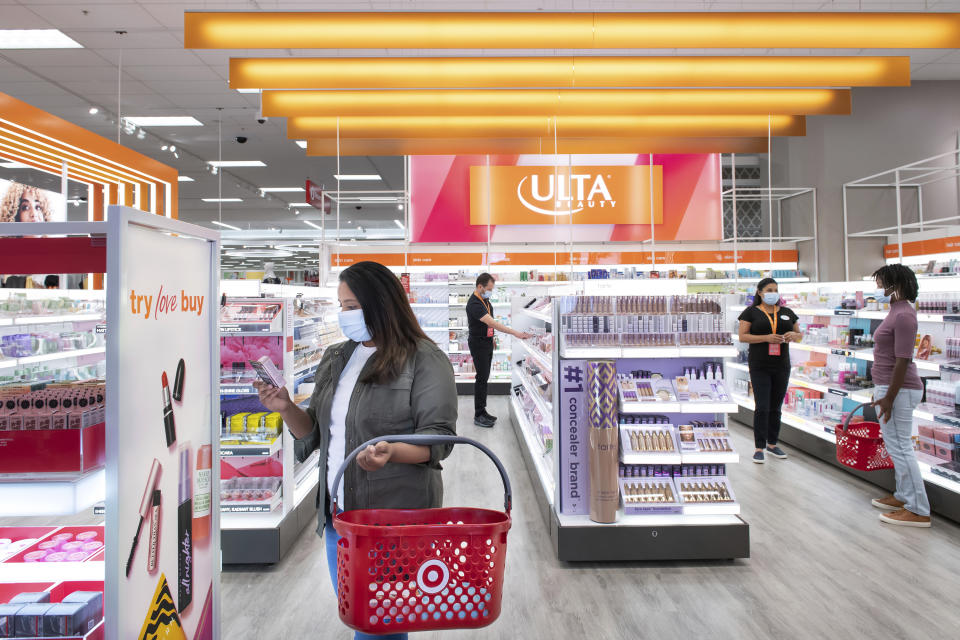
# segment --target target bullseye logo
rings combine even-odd
[[[443,590],[449,581],[449,570],[445,564],[440,560],[432,559],[424,563],[419,569],[417,575],[417,583],[420,589],[425,593],[430,594],[434,594]]]

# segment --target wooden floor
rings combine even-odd
[[[935,518],[932,530],[896,528],[881,524],[869,500],[879,492],[869,484],[791,449],[788,461],[770,460],[764,465],[751,464],[752,436],[746,426],[734,425],[734,439],[745,462],[731,466],[729,474],[752,534],[751,559],[733,562],[568,565],[557,561],[551,553],[547,529],[535,505],[530,480],[517,447],[505,398],[493,398],[490,409],[502,419],[494,430],[479,429],[463,418],[458,431],[490,445],[504,461],[514,485],[514,525],[510,533],[503,613],[492,627],[474,632],[444,632],[443,637],[565,640],[576,637],[594,640],[646,638],[956,638],[960,627],[957,585],[960,580],[960,526]],[[352,636],[337,618],[321,540],[307,528],[288,557],[273,567],[228,567],[222,575],[222,637],[233,639],[340,639]],[[459,446],[445,465],[446,505],[502,507],[502,495],[495,470],[478,451]],[[461,416],[472,416],[472,397],[461,398]],[[439,638],[441,634],[425,633],[415,638]]]

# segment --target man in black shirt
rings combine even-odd
[[[475,388],[475,415],[474,424],[481,427],[492,427],[497,419],[486,411],[487,389],[494,348],[494,330],[509,334],[521,339],[528,339],[531,335],[511,329],[495,320],[492,305],[489,301],[495,286],[495,278],[488,273],[483,273],[478,276],[475,289],[466,306],[469,332],[468,343],[476,371]]]

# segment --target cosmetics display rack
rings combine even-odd
[[[218,234],[187,223],[112,205],[106,222],[0,223],[1,257],[16,256],[16,267],[30,273],[104,274],[107,290],[4,290],[0,295],[0,337],[0,347],[6,359],[0,370],[0,395],[16,399],[0,440],[11,457],[0,454],[0,520],[0,637],[64,637],[88,640],[134,636],[122,619],[132,615],[140,629],[160,573],[169,576],[185,633],[193,638],[203,611],[203,595],[211,601],[220,554],[216,496],[208,490],[220,460],[209,444],[215,422],[215,316],[205,302],[217,299]],[[203,591],[196,606],[188,610],[195,589]],[[210,618],[219,620],[216,603],[210,605]]]
[[[475,287],[477,272],[458,271],[447,273],[413,273],[409,285],[411,305],[425,332],[447,352],[454,367],[459,393],[472,394],[476,372],[468,348],[468,325],[465,308]],[[497,279],[494,294],[490,300],[496,320],[511,327],[517,318],[511,308],[513,298],[521,298],[525,304],[530,303],[538,296],[543,300],[548,287],[564,283],[553,278],[554,274],[540,274],[534,271],[495,273]],[[510,393],[512,344],[514,340],[511,336],[497,333],[488,389],[488,393],[504,395]]]
[[[835,429],[856,405],[872,400],[873,334],[890,307],[873,299],[874,281],[862,281],[780,286],[783,302],[798,314],[802,342],[789,344],[792,367],[787,397],[782,413],[781,440],[836,465]],[[923,476],[934,511],[960,521],[960,459],[951,429],[960,427],[960,325],[951,318],[960,308],[960,294],[950,290],[957,284],[949,278],[923,279],[918,302],[918,335],[914,362],[925,386],[925,402],[914,411],[914,437]],[[733,397],[740,407],[740,421],[751,425],[754,407],[744,344],[736,356],[725,363]],[[848,472],[889,489],[894,485],[891,471],[864,473],[841,467]],[[739,298],[739,304],[730,305],[731,328],[735,331],[736,317],[750,298]]]
[[[0,294],[0,440],[3,444],[0,460],[0,516],[71,515],[86,509],[105,498],[105,396],[103,382],[105,375],[105,297],[101,291],[24,289],[4,289]]]
[[[313,375],[326,347],[341,339],[331,301],[325,298],[227,298],[220,311],[221,479],[220,490],[222,555],[225,564],[277,562],[283,557],[303,527],[315,519],[318,485],[317,452],[298,460],[296,441],[277,414],[266,411],[259,402],[252,384],[257,377],[249,362],[266,356],[283,375],[292,398],[305,402],[309,400],[313,385]]]
[[[654,296],[558,296],[549,301],[549,321],[522,310],[520,301],[514,302],[514,323],[536,335],[531,341],[514,345],[514,378],[516,393],[510,407],[513,420],[558,559],[566,561],[678,560],[749,557],[749,525],[739,517],[740,508],[726,474],[726,465],[740,461],[727,431],[726,413],[739,409],[725,380],[719,359],[736,353],[725,327],[725,301],[718,295],[688,295],[682,280],[647,283]],[[600,523],[591,519],[591,411],[600,411],[604,405],[618,428],[620,508],[614,522]],[[587,368],[613,360],[616,372],[602,393],[613,396],[613,405],[591,404]],[[553,446],[545,451],[538,436],[543,431],[531,417],[531,407],[539,414],[549,411]],[[548,379],[531,378],[531,367],[545,366],[547,357],[552,368],[549,388],[541,384]],[[552,395],[548,404],[541,394],[546,388]]]

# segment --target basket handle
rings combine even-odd
[[[853,416],[857,411],[861,409],[865,409],[866,407],[873,406],[874,402],[870,401],[871,402],[862,403],[853,408],[847,415],[844,420],[842,426],[842,430],[845,436],[848,428],[849,423]]]
[[[500,474],[504,487],[505,494],[504,501],[505,511],[509,514],[512,507],[512,491],[510,483],[505,467],[496,455],[486,446],[474,440],[460,436],[417,434],[410,434],[406,435],[393,435],[374,438],[364,443],[348,454],[338,470],[334,479],[331,498],[333,502],[334,512],[338,511],[336,501],[342,477],[348,465],[368,446],[374,445],[379,442],[398,443],[426,446],[442,444],[468,444],[477,448],[487,455],[496,466]]]

